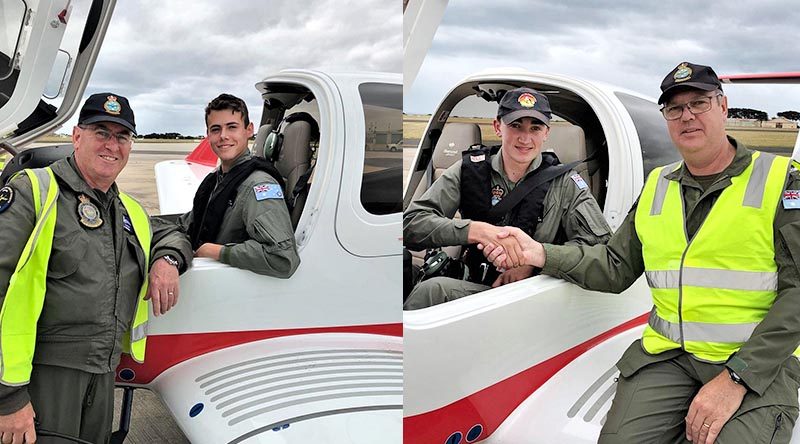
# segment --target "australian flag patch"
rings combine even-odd
[[[800,190],[784,190],[782,201],[784,209],[800,209]]]
[[[254,186],[254,191],[256,200],[259,201],[267,199],[283,199],[284,195],[280,185],[277,184],[265,183]]]
[[[583,177],[578,173],[576,173],[570,176],[570,177],[575,183],[578,188],[582,190],[588,188],[588,184],[584,181]]]

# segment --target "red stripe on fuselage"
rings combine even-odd
[[[575,359],[600,343],[623,332],[647,322],[649,313],[630,320],[532,367],[453,403],[432,411],[404,418],[404,444],[412,444],[443,443],[453,432],[460,431],[464,437],[471,426],[480,424],[484,427],[479,439],[484,439],[491,435],[508,416],[527,398],[559,371]]]
[[[179,363],[204,354],[233,346],[265,339],[290,336],[325,333],[343,333],[372,334],[394,336],[402,336],[402,324],[379,324],[373,325],[269,330],[163,335],[156,335],[148,336],[147,341],[146,359],[144,364],[137,364],[128,354],[123,354],[117,371],[127,368],[132,369],[136,375],[134,380],[125,382],[140,384],[146,384],[167,369]],[[118,376],[117,381],[121,381]]]

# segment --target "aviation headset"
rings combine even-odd
[[[280,153],[283,146],[284,138],[283,131],[286,125],[293,122],[300,121],[308,122],[311,128],[311,133],[310,137],[312,141],[318,141],[320,136],[319,131],[319,127],[315,119],[308,112],[297,112],[289,115],[283,119],[275,130],[272,130],[265,140],[264,149],[264,157],[274,163],[279,159]]]

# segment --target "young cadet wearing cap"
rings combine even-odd
[[[521,267],[498,273],[488,264],[484,265],[483,255],[475,249],[475,245],[493,239],[500,226],[509,225],[520,227],[541,241],[590,245],[607,240],[611,231],[585,181],[573,170],[557,167],[558,159],[551,153],[542,153],[542,146],[549,133],[550,105],[546,96],[531,88],[517,88],[506,93],[500,101],[497,117],[492,124],[501,141],[499,151],[487,148],[466,151],[461,161],[455,163],[418,199],[410,204],[404,215],[404,242],[409,248],[418,249],[457,245],[469,245],[465,262],[469,270],[470,280],[461,280],[445,277],[433,277],[416,286],[404,303],[404,308],[410,310],[422,308],[452,300],[534,275],[534,267]],[[513,207],[498,214],[489,213],[518,187],[524,196]],[[549,173],[556,173],[530,190],[525,190],[524,184],[532,185]],[[462,219],[453,218],[458,210]]]
[[[254,131],[245,102],[229,94],[222,94],[209,103],[205,110],[207,136],[213,151],[220,159],[220,167],[204,179],[195,195],[192,211],[183,215],[178,222],[188,234],[197,257],[208,257],[236,267],[279,278],[289,278],[300,264],[291,222],[284,196],[281,174],[267,160],[251,155],[247,144]]]
[[[181,231],[159,226],[152,230],[145,210],[134,199],[118,190],[115,181],[128,159],[135,130],[134,115],[126,98],[113,93],[92,94],[82,108],[72,138],[75,153],[46,168],[22,171],[0,190],[0,298],[0,442],[35,442],[34,414],[44,429],[99,443],[107,441],[112,430],[114,373],[123,351],[130,353],[138,362],[144,359],[148,312],[147,298],[152,298],[156,315],[165,312],[174,304],[178,294],[178,267],[184,268],[184,257],[191,258],[191,248]],[[161,259],[167,254],[175,265]]]
[[[523,263],[545,267],[542,271],[597,291],[622,292],[645,272],[655,305],[642,338],[631,345],[617,364],[620,374],[617,392],[600,437],[600,443],[679,442],[685,437],[695,443],[788,443],[797,417],[800,368],[796,357],[800,340],[800,276],[796,265],[800,259],[800,174],[788,158],[752,151],[725,134],[728,103],[715,72],[710,67],[684,62],[672,70],[662,82],[659,101],[672,139],[684,160],[651,171],[641,194],[622,225],[606,245],[588,248],[542,245],[517,230],[508,230],[524,247]],[[504,263],[504,252],[490,244],[484,249],[495,265]]]

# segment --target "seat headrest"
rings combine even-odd
[[[547,140],[544,142],[543,149],[555,152],[559,159],[563,163],[570,163],[574,161],[586,159],[587,155],[586,144],[584,132],[581,127],[572,125],[553,125],[550,129]]]
[[[462,157],[461,153],[473,145],[482,143],[482,139],[479,125],[475,123],[468,123],[453,122],[445,124],[443,128],[442,133],[435,147],[432,160],[433,170],[446,169]]]

